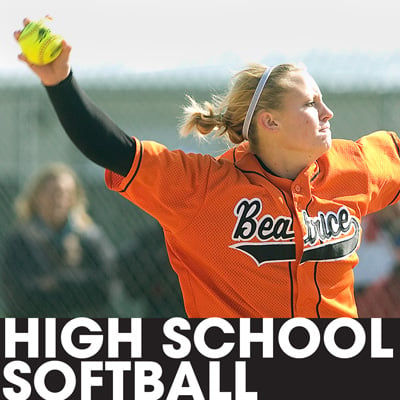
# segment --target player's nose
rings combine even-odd
[[[334,114],[332,110],[324,103],[322,103],[322,106],[320,110],[320,120],[325,121],[327,121],[333,118]]]

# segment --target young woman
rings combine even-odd
[[[86,97],[73,76],[69,63],[70,46],[65,43],[60,57],[45,67],[29,66],[43,83],[65,130],[77,147],[89,158],[106,169],[105,179],[109,188],[118,192],[156,218],[163,227],[171,264],[179,277],[188,317],[357,317],[353,288],[353,269],[357,263],[356,251],[361,235],[360,220],[363,215],[373,212],[397,201],[400,187],[399,140],[395,134],[382,131],[367,136],[358,141],[332,140],[329,121],[334,115],[325,104],[318,86],[303,66],[286,64],[269,67],[254,64],[236,75],[228,94],[212,103],[198,104],[194,100],[186,110],[181,132],[186,135],[193,130],[205,135],[213,131],[228,137],[236,146],[217,158],[199,154],[187,154],[179,150],[172,151],[160,144],[129,137]]]

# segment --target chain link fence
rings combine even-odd
[[[0,114],[1,124],[0,147],[0,241],[2,247],[15,223],[14,201],[26,183],[39,168],[51,162],[60,161],[69,165],[77,172],[84,186],[88,200],[90,215],[109,240],[115,251],[115,271],[117,285],[112,289],[103,316],[137,317],[165,317],[185,315],[177,277],[169,264],[161,230],[156,221],[119,195],[108,190],[104,183],[104,171],[86,159],[72,144],[62,130],[44,90],[37,82],[23,81],[16,83],[3,78],[0,82]],[[218,154],[226,148],[226,144],[216,139],[205,143],[192,138],[179,138],[177,131],[178,120],[187,93],[199,100],[209,100],[212,93],[224,92],[229,82],[229,75],[203,72],[195,76],[183,76],[177,73],[165,74],[146,74],[135,77],[129,76],[95,75],[78,78],[82,86],[93,100],[111,116],[128,134],[161,142],[171,148],[181,148],[185,150]],[[377,129],[400,130],[400,90],[374,90],[361,87],[344,89],[329,82],[319,81],[325,101],[335,114],[332,124],[333,137],[353,139]],[[0,281],[0,316],[8,315],[5,295],[12,285],[12,275]],[[84,311],[83,303],[88,302],[87,293],[76,292],[73,296]]]

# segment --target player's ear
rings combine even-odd
[[[264,111],[260,111],[257,116],[257,121],[259,125],[265,129],[273,131],[276,131],[279,127],[279,123],[274,114],[270,112]]]

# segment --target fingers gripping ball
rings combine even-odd
[[[44,20],[29,22],[22,31],[18,39],[18,41],[23,53],[29,62],[33,64],[40,65],[48,64],[56,59],[62,51],[62,44],[63,38],[59,35],[53,34],[49,28],[45,25]]]

